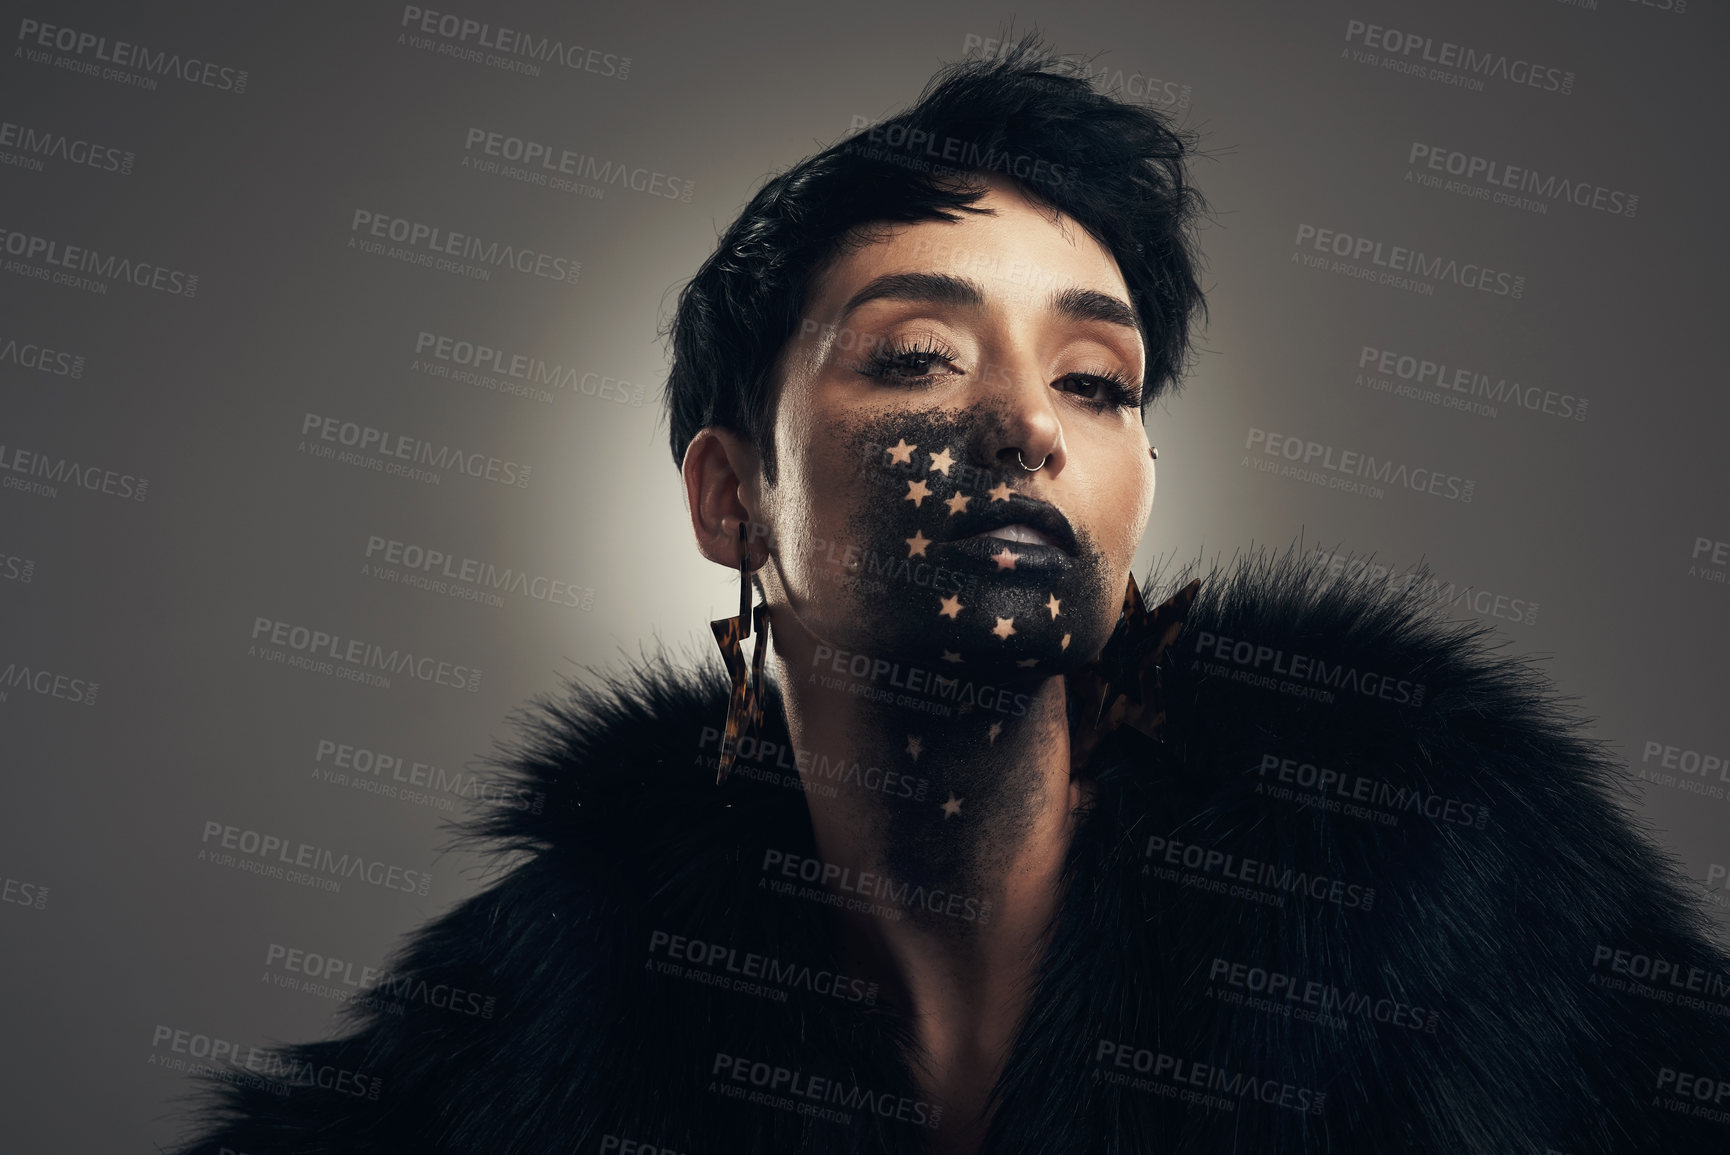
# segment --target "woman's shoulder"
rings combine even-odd
[[[1121,852],[1145,889],[1167,957],[1148,962],[1193,996],[1196,1038],[1260,1032],[1277,1039],[1339,1113],[1434,1120],[1437,1133],[1467,1146],[1474,1129],[1562,1150],[1599,1149],[1587,1135],[1599,1123],[1653,1140],[1688,1117],[1677,1080],[1730,1076],[1730,960],[1714,937],[1699,894],[1631,812],[1624,768],[1532,661],[1508,654],[1482,625],[1447,620],[1422,584],[1341,580],[1290,555],[1253,557],[1207,575],[1161,668],[1165,741],[1132,745],[1118,827],[1137,831]],[[1577,1103],[1594,1103],[1595,1121],[1578,1117]]]
[[[605,1087],[618,1082],[621,1046],[633,1046],[617,1029],[642,969],[644,916],[681,866],[678,846],[714,827],[727,808],[704,761],[727,704],[726,676],[712,669],[682,670],[662,661],[577,681],[519,711],[514,737],[497,747],[477,811],[458,841],[485,854],[493,875],[479,891],[405,937],[367,998],[350,1004],[342,1037],[254,1052],[246,1069],[222,1072],[198,1113],[204,1137],[183,1149],[188,1154],[470,1149],[542,1149],[563,1149],[570,1136],[599,1125]]]

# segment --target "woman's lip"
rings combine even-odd
[[[1012,544],[1037,545],[1053,548],[1060,548],[1049,536],[1023,523],[1013,523],[1009,525],[996,527],[991,530],[971,536],[975,538],[991,538],[1008,542]]]

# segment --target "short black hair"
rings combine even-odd
[[[712,424],[749,437],[763,458],[766,481],[776,480],[772,410],[777,360],[797,329],[811,282],[870,224],[960,219],[987,190],[965,174],[997,174],[1015,182],[1029,197],[1073,218],[1114,255],[1144,332],[1148,352],[1142,406],[1178,383],[1191,358],[1191,320],[1206,310],[1192,228],[1206,208],[1185,167],[1195,140],[1159,111],[1102,95],[1069,61],[1049,55],[1032,32],[989,59],[961,60],[938,71],[912,109],[861,130],[768,181],[750,201],[682,292],[670,325],[671,365],[666,391],[672,454],[677,465],[697,432]]]

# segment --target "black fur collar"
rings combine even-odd
[[[1477,628],[1441,624],[1391,593],[1323,582],[1289,553],[1210,573],[1167,660],[1165,742],[1119,730],[1092,760],[1097,797],[1069,856],[1068,890],[1035,999],[1000,1085],[988,1152],[1689,1152],[1727,1149],[1730,1113],[1730,978],[1679,878],[1611,802],[1619,768],[1585,740],[1528,667],[1492,656]],[[930,1115],[901,1056],[906,1034],[865,983],[839,969],[821,888],[799,879],[817,859],[802,793],[775,753],[714,786],[715,738],[727,700],[724,674],[682,674],[661,661],[539,705],[503,763],[514,790],[475,829],[511,866],[505,878],[413,936],[395,971],[496,999],[491,1019],[417,1002],[357,1012],[351,1036],[283,1051],[276,1087],[229,1082],[196,1152],[794,1152],[917,1152]],[[989,919],[971,897],[898,892],[892,881],[848,879],[859,901]],[[308,1072],[339,1068],[379,1079],[376,1099],[320,1088]],[[1666,962],[1669,987],[1641,987],[1637,958]],[[764,741],[787,743],[772,701]]]

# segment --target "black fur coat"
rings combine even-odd
[[[1288,555],[1210,574],[1163,666],[1168,716],[1162,744],[1121,729],[1090,760],[1098,792],[1071,850],[1067,892],[1031,1008],[1002,1077],[986,1150],[993,1153],[1596,1152],[1684,1153],[1730,1151],[1730,972],[1681,876],[1631,826],[1612,793],[1622,769],[1586,741],[1529,668],[1488,654],[1479,629],[1442,623],[1401,596],[1319,579]],[[918,1152],[933,1120],[903,1060],[904,1029],[864,981],[840,972],[827,914],[804,796],[784,770],[750,764],[717,789],[713,734],[726,710],[725,674],[680,674],[661,664],[540,707],[504,768],[516,793],[477,823],[479,835],[510,856],[504,878],[417,932],[396,958],[387,993],[359,1008],[346,1038],[286,1048],[219,1086],[195,1154],[542,1153]],[[851,878],[842,885],[888,917],[915,901],[953,918],[990,918],[976,901]],[[787,740],[773,701],[764,738]]]

